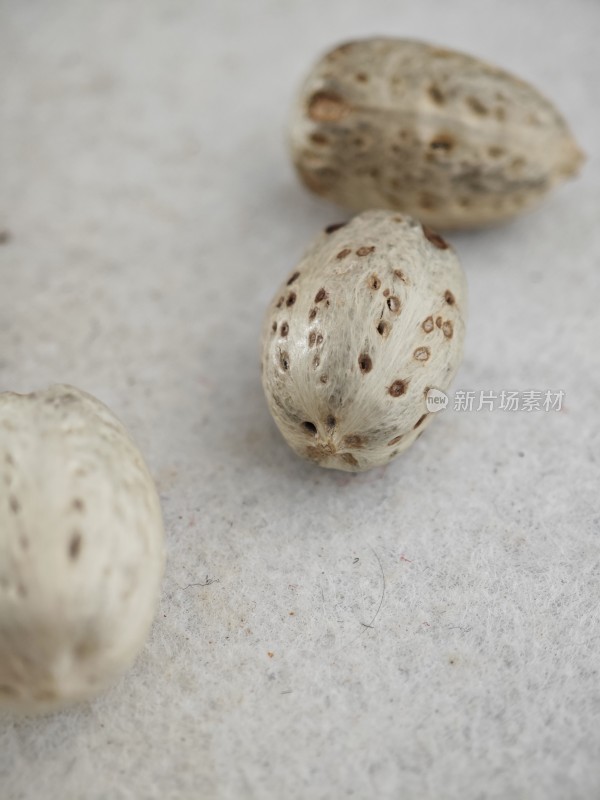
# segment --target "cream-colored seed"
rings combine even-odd
[[[26,395],[0,393],[0,704],[29,712],[45,711],[92,697],[130,665],[144,643],[156,607],[164,563],[163,525],[157,491],[140,454],[124,427],[104,405],[90,395],[65,385]]]
[[[533,87],[510,74],[468,55],[410,40],[375,38],[347,43],[326,54],[310,71],[294,106],[290,127],[292,156],[299,175],[311,190],[349,209],[388,208],[405,211],[438,228],[460,228],[485,225],[509,218],[536,204],[550,190],[578,172],[583,157],[563,117],[552,104]]]
[[[344,226],[331,226],[315,240],[292,274],[278,290],[266,314],[263,336],[263,385],[269,408],[286,441],[298,454],[325,467],[357,472],[385,463],[408,447],[435,415],[428,413],[426,398],[429,389],[447,390],[461,361],[465,326],[466,286],[463,270],[452,248],[441,237],[408,216],[384,210],[364,212]],[[279,299],[295,295],[292,306]]]

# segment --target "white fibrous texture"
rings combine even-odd
[[[484,225],[506,219],[536,204],[552,188],[577,173],[583,157],[566,122],[554,105],[533,87],[505,71],[468,55],[410,40],[375,38],[351,42],[337,47],[322,58],[308,74],[294,106],[290,124],[292,159],[303,182],[314,192],[356,212],[375,207],[403,210],[431,225],[444,228],[462,228]]]
[[[343,226],[331,226],[319,236],[278,291],[267,311],[263,334],[263,385],[270,411],[288,444],[300,455],[325,467],[358,472],[386,463],[409,446],[433,418],[425,403],[430,389],[446,390],[460,365],[465,330],[466,282],[455,251],[438,235],[406,215],[381,210],[365,212]]]
[[[108,408],[93,397],[70,386],[61,385],[27,395],[0,393],[0,700],[0,704],[27,711],[43,711],[92,697],[130,665],[145,641],[156,608],[164,564],[164,541],[162,515],[155,485],[133,440]]]

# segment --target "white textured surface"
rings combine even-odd
[[[563,2],[311,2],[11,2],[0,4],[0,223],[12,236],[0,249],[0,388],[26,391],[58,380],[73,383],[106,401],[133,432],[157,479],[166,517],[169,556],[162,605],[151,639],[134,669],[113,689],[88,706],[41,719],[0,718],[0,797],[4,800],[335,798],[593,800],[600,795],[598,416],[600,252],[599,221],[597,3]],[[405,455],[387,468],[356,476],[320,470],[293,456],[271,422],[260,388],[258,342],[263,310],[272,292],[319,228],[344,216],[300,189],[281,139],[286,113],[301,76],[318,53],[339,39],[381,32],[419,36],[485,56],[530,80],[557,102],[590,157],[582,178],[552,196],[539,211],[501,229],[452,237],[471,281],[467,355],[454,387],[465,389],[563,389],[567,397],[563,413],[445,413]]]

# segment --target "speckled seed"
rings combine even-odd
[[[292,156],[300,177],[311,190],[349,209],[388,208],[403,210],[431,225],[444,228],[480,226],[508,218],[537,203],[547,191],[577,173],[583,158],[565,120],[553,105],[532,86],[504,71],[465,54],[406,39],[373,38],[343,44],[324,56],[311,70],[294,105],[290,126]]]
[[[155,611],[164,564],[162,515],[155,486],[136,446],[122,425],[101,402],[73,387],[61,385],[27,395],[0,393],[0,704],[28,712],[46,711],[92,697],[130,665],[145,641]]]
[[[412,218],[388,211],[367,211],[336,231],[320,234],[295,269],[296,302],[291,309],[277,304],[282,292],[279,288],[266,314],[263,339],[263,385],[269,408],[286,441],[298,454],[325,467],[357,472],[385,463],[408,447],[435,415],[427,413],[426,398],[428,388],[447,389],[461,361],[465,325],[466,283],[454,250],[438,235],[433,235]],[[285,340],[271,335],[285,321],[288,327]],[[319,315],[311,315],[317,302]]]

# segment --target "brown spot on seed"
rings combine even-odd
[[[20,504],[16,496],[10,494],[9,501],[9,506],[12,513],[18,514],[20,510]]]
[[[355,79],[359,82],[364,83],[368,82],[369,79],[367,74],[363,72],[362,72],[355,74]]]
[[[342,453],[344,454],[340,454],[340,458],[345,462],[352,466],[358,466],[358,462],[356,458],[350,453]]]
[[[434,329],[434,325],[433,316],[428,316],[430,317],[426,318],[422,324],[422,329],[427,333],[431,333]]]
[[[388,442],[388,446],[392,446],[396,444],[402,440],[404,434],[400,434],[392,439]]]
[[[321,145],[326,145],[329,141],[327,137],[323,133],[315,132],[310,135],[310,139],[314,144]]]
[[[333,415],[329,415],[326,419],[326,427],[329,429],[333,429],[336,425],[336,419]]]
[[[440,150],[448,152],[453,149],[455,142],[453,137],[449,133],[438,132],[429,143],[429,147],[433,150]]]
[[[356,250],[356,254],[360,257],[368,256],[370,254],[375,251],[375,246],[362,246]]]
[[[398,380],[394,381],[388,390],[389,394],[394,397],[398,397],[402,396],[406,392],[408,385],[408,380]]]
[[[311,168],[305,165],[298,165],[297,168],[301,178],[307,186],[318,194],[322,194],[326,190],[327,186],[331,184],[337,180],[338,174],[332,169],[327,167]]]
[[[373,366],[371,357],[367,354],[362,353],[359,357],[358,362],[361,373],[365,374],[371,371]]]
[[[456,55],[455,52],[446,48],[438,47],[431,47],[430,52],[431,56],[440,59],[448,59],[452,58]]]
[[[400,280],[404,282],[406,282],[406,277],[402,270],[398,269],[394,269],[394,275]]]
[[[453,334],[453,325],[451,321],[445,321],[442,326],[442,330],[445,337],[448,338],[452,338]]]
[[[78,642],[74,648],[74,653],[77,659],[84,660],[89,658],[97,652],[99,648],[99,641],[97,637],[92,634],[88,634],[85,638]]]
[[[322,344],[322,343],[324,339],[323,335],[320,333],[318,333],[316,339],[316,344],[318,345]]]
[[[276,305],[277,308],[281,308],[282,304],[283,306],[284,300],[285,299],[282,295],[282,297],[280,297]]]
[[[78,530],[74,530],[72,534],[69,544],[68,552],[70,560],[76,560],[80,553],[82,542],[82,538],[81,534]]]
[[[390,296],[387,300],[387,305],[389,309],[392,313],[397,313],[400,311],[401,305],[399,298],[395,296]]]
[[[277,323],[275,320],[272,324],[272,332],[275,333],[277,329]]]
[[[419,347],[414,351],[413,355],[416,360],[423,361],[427,361],[430,356],[430,349],[427,347]]]
[[[427,417],[429,415],[426,413],[419,418],[413,427],[413,429],[415,429],[421,425]]]
[[[388,297],[390,295],[390,291],[389,289],[385,289],[383,292],[384,297]]]
[[[318,122],[337,122],[344,118],[350,111],[350,107],[338,93],[322,90],[317,92],[310,98],[308,106],[308,114],[311,119]]]
[[[493,158],[498,158],[502,156],[505,152],[504,148],[497,146],[493,146],[488,148],[488,155]]]
[[[344,222],[340,222],[342,223],[335,223],[330,225],[325,228],[325,232],[326,234],[330,234],[340,229],[346,225],[348,223]]]
[[[316,318],[318,311],[317,307],[313,307],[310,311],[308,317],[310,321],[314,320]]]
[[[73,510],[80,512],[82,512],[85,510],[85,506],[84,501],[80,498],[74,498],[71,505]]]
[[[279,356],[279,362],[281,367],[283,371],[288,371],[290,364],[289,358],[289,354],[285,351],[280,351]]]
[[[294,292],[290,292],[286,300],[286,306],[289,307],[293,305],[296,301],[296,293]]]
[[[308,340],[308,344],[309,348],[311,348],[315,345],[316,339],[316,330],[315,332],[314,330],[309,332]]]
[[[317,436],[317,429],[313,422],[308,421],[304,421],[303,423],[302,421],[302,428],[309,434],[313,436]]]
[[[420,207],[425,210],[432,210],[436,208],[438,204],[438,199],[436,196],[426,192],[423,192],[419,199]]]
[[[443,238],[443,237],[434,231],[426,225],[422,225],[423,233],[426,238],[436,247],[439,249],[448,249],[449,245]]]
[[[369,285],[373,290],[377,290],[381,287],[381,282],[377,275],[374,274],[369,277],[368,283],[369,281]]]
[[[327,54],[326,59],[328,61],[335,61],[351,51],[354,45],[354,42],[345,42],[338,46]]]
[[[428,88],[428,94],[432,101],[438,105],[442,105],[445,101],[445,97],[443,93],[437,85],[433,84]]]
[[[292,274],[288,280],[286,285],[289,286],[295,282],[300,275],[300,271],[297,271]]]
[[[325,289],[324,288],[320,288],[316,294],[314,300],[315,303],[318,303],[322,301],[328,297],[327,293]]]
[[[315,369],[319,367],[320,363],[320,359],[319,355],[315,355],[313,359],[313,366]]]
[[[440,328],[441,328],[442,324],[442,318],[441,316],[437,316],[435,322],[437,327]]]
[[[340,260],[343,259],[352,252],[350,248],[345,248],[339,252],[338,253],[336,257],[336,258]]]
[[[363,437],[357,434],[351,434],[344,437],[342,444],[344,447],[353,448],[360,448],[364,446],[365,442]]]
[[[280,336],[283,337],[287,337],[289,330],[289,325],[287,322],[283,322],[280,327]]]
[[[327,384],[328,382],[328,377],[326,374],[322,374],[319,379],[322,384]]]
[[[382,337],[386,337],[389,333],[390,326],[389,325],[386,321],[382,320],[378,323],[377,327],[377,331]]]
[[[455,298],[453,294],[450,290],[446,290],[445,294],[444,295],[445,301],[450,305],[454,305],[455,303]]]
[[[488,109],[480,100],[473,96],[466,97],[466,102],[470,109],[475,113],[479,115],[488,115]]]

